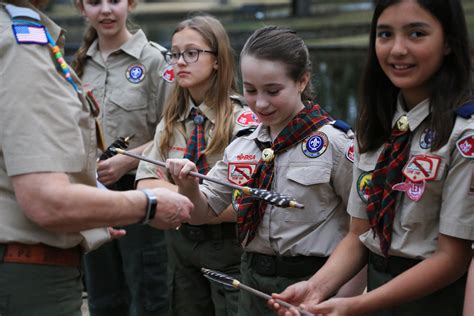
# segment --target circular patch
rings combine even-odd
[[[426,128],[420,137],[419,144],[422,149],[428,149],[431,147],[434,137],[434,133],[430,128]]]
[[[311,136],[305,139],[302,143],[302,150],[304,154],[308,157],[312,158],[316,158],[322,155],[326,150],[329,144],[328,139],[326,134],[320,131],[316,132]]]
[[[358,177],[357,184],[357,191],[359,196],[364,203],[368,203],[368,191],[372,178],[372,172],[364,172]]]
[[[145,67],[141,64],[132,64],[127,68],[126,73],[126,77],[129,82],[134,83],[138,83],[142,81],[144,79],[145,75]]]
[[[232,195],[232,206],[234,210],[234,211],[238,212],[239,208],[239,202],[242,195],[242,192],[239,190],[234,189]]]

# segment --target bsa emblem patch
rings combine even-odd
[[[359,196],[364,203],[368,203],[369,192],[368,191],[370,184],[371,186],[372,175],[372,171],[368,172],[364,172],[359,176],[356,184],[357,186],[357,191]]]
[[[241,113],[235,122],[241,126],[245,127],[252,126],[260,124],[259,123],[257,116],[251,111],[246,111],[242,113]]]
[[[405,166],[402,172],[408,180],[415,183],[418,182],[431,180],[436,177],[440,162],[441,159],[435,156],[423,155],[417,155],[412,157],[411,157]]]
[[[256,168],[256,164],[249,163],[235,162],[229,162],[228,167],[228,180],[233,183],[239,185],[243,185],[249,182]]]
[[[302,143],[302,150],[304,154],[308,157],[312,158],[316,158],[322,155],[326,150],[328,146],[328,139],[326,134],[322,132],[317,131],[311,136],[305,139]]]
[[[420,148],[424,149],[428,149],[431,147],[434,137],[434,133],[430,128],[426,128],[423,132],[420,138],[419,142]]]
[[[474,134],[471,134],[459,140],[456,144],[458,149],[463,157],[470,158],[474,158]]]
[[[354,143],[355,142],[351,141],[351,144],[346,151],[345,156],[349,161],[353,163],[354,161]]]
[[[139,83],[144,79],[145,75],[145,69],[144,65],[140,64],[132,64],[127,68],[126,73],[126,77],[128,81],[135,84]]]
[[[162,78],[166,81],[171,83],[175,81],[175,74],[172,66],[168,66],[165,70],[162,75]]]

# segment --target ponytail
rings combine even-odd
[[[83,75],[87,57],[87,52],[92,44],[98,37],[97,31],[92,26],[88,26],[85,32],[81,46],[77,51],[75,55],[74,54],[74,59],[71,65],[80,79]]]

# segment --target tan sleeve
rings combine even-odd
[[[462,156],[459,150],[456,147],[452,152],[451,159],[443,187],[441,211],[440,216],[440,232],[447,235],[463,239],[474,240],[474,194],[473,190],[474,176],[474,159]],[[461,134],[456,140],[460,140],[469,135],[474,135],[474,119],[470,118],[470,128]]]
[[[1,78],[0,91],[2,107],[1,121],[2,137],[2,148],[5,159],[6,170],[9,176],[35,172],[78,172],[84,169],[87,161],[81,129],[91,127],[79,125],[90,123],[88,110],[84,108],[71,84],[66,81],[57,71],[48,46],[32,44],[17,44],[14,38],[6,32],[12,32],[10,28],[3,31],[1,37],[1,59],[0,68]]]
[[[164,157],[162,155],[159,148],[159,144],[162,132],[164,128],[164,124],[162,120],[157,126],[153,141],[146,147],[142,154],[144,156],[152,159],[159,160],[163,160]],[[135,181],[137,181],[148,178],[161,179],[162,172],[159,171],[159,166],[145,161],[140,161],[137,169]]]
[[[214,182],[204,180],[202,185],[200,185],[201,192],[207,197],[208,203],[212,210],[218,215],[224,211],[231,203],[232,199],[232,195],[233,189],[223,185],[218,184]],[[215,178],[224,182],[228,182],[228,166],[227,151],[225,151],[223,160],[217,162],[213,168],[209,171],[208,176]]]
[[[332,137],[331,142],[333,145],[333,165],[332,180],[336,194],[341,197],[344,208],[348,207],[347,206],[351,187],[352,173],[352,162],[345,157],[345,153],[351,145],[352,141],[346,134],[338,133],[336,137]]]

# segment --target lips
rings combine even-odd
[[[414,65],[412,64],[391,64],[391,66],[393,69],[401,71],[409,69],[414,67]]]

